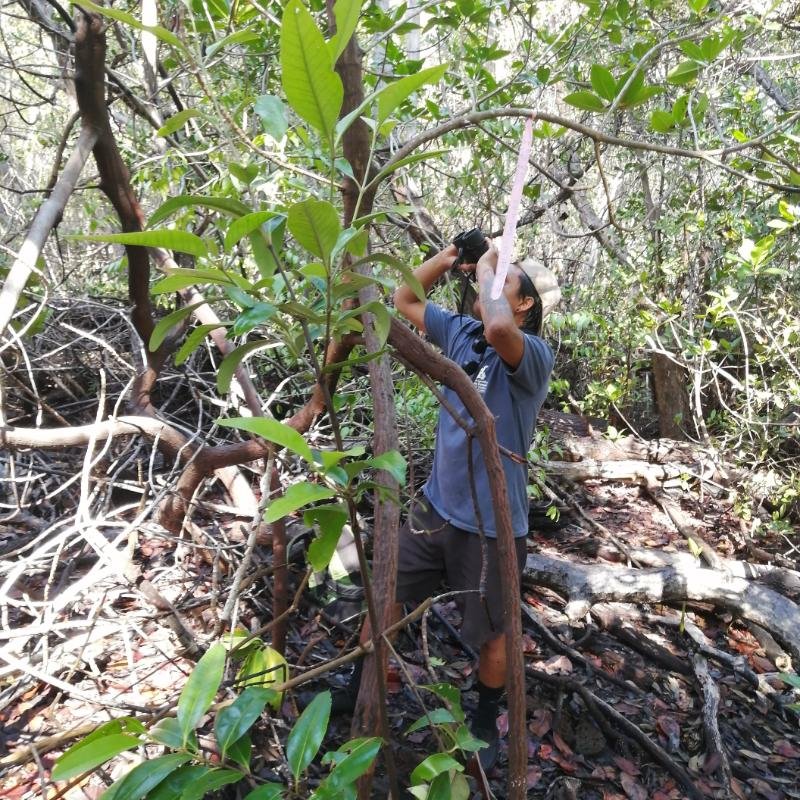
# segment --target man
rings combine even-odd
[[[452,591],[456,591],[462,615],[461,637],[479,652],[478,708],[472,720],[472,733],[489,744],[479,754],[485,770],[495,763],[498,747],[497,714],[506,679],[506,661],[502,598],[497,560],[496,529],[486,470],[478,442],[473,438],[472,477],[469,470],[467,435],[444,407],[439,413],[433,467],[423,490],[424,497],[415,503],[400,533],[396,619],[400,617],[401,602],[419,602],[436,593],[443,577]],[[476,264],[462,265],[461,270],[476,273],[479,294],[473,308],[478,319],[452,313],[431,302],[419,299],[408,285],[399,286],[394,295],[395,309],[468,373],[495,418],[498,444],[524,458],[531,444],[536,418],[546,395],[553,363],[552,349],[540,338],[543,319],[561,299],[557,281],[550,271],[530,261],[511,263],[500,298],[492,300],[491,293],[499,252],[490,241],[488,250]],[[525,561],[528,526],[527,467],[503,455],[520,578]],[[440,277],[450,270],[459,252],[452,244],[413,271],[427,294]],[[482,562],[480,532],[482,526],[489,547],[484,601],[479,595]],[[453,390],[442,390],[458,415],[469,419],[469,414]],[[360,665],[354,671],[348,692],[356,694],[360,680]],[[362,642],[370,637],[365,629]]]

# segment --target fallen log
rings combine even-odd
[[[604,601],[677,604],[687,601],[710,602],[766,629],[782,644],[795,659],[800,655],[800,606],[773,590],[727,573],[690,564],[676,564],[657,569],[635,569],[595,564],[579,564],[568,560],[540,554],[529,554],[527,559],[523,581],[527,584],[544,586],[566,596],[568,601],[563,613],[572,621],[582,618],[594,604]]]

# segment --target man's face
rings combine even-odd
[[[521,269],[517,264],[511,263],[509,267],[503,287],[503,294],[516,318],[517,312],[524,311],[532,304],[532,298],[520,298],[520,281]],[[474,304],[473,309],[477,317],[483,321],[481,299],[479,295]]]

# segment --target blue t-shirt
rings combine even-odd
[[[476,360],[480,364],[471,379],[495,418],[498,444],[525,458],[532,441],[537,416],[547,393],[554,359],[550,346],[539,337],[524,332],[524,354],[517,368],[512,370],[489,345],[481,356],[472,348],[483,332],[482,324],[470,317],[452,313],[429,301],[425,309],[424,322],[427,335],[450,359],[462,366]],[[446,409],[441,408],[438,419],[433,469],[422,491],[434,509],[453,526],[468,531],[479,532],[470,486],[466,434]],[[501,461],[504,469],[515,537],[526,536],[528,529],[527,466],[515,462],[501,452]],[[496,538],[495,520],[487,473],[478,441],[473,437],[473,473],[484,532],[489,537]],[[444,386],[443,393],[461,417],[467,420],[472,418],[454,391]]]

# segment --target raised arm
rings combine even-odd
[[[427,294],[440,277],[448,271],[458,254],[457,248],[452,244],[427,260],[420,266],[413,273]],[[394,304],[399,313],[403,316],[422,332],[425,333],[424,320],[425,307],[428,300],[420,300],[407,284],[402,284],[394,292]]]

